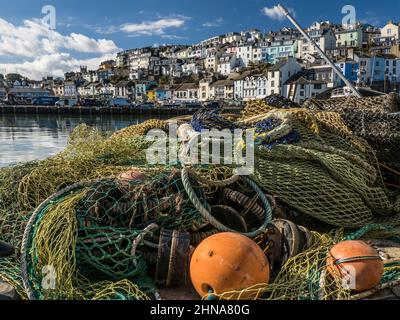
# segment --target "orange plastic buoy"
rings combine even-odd
[[[127,184],[133,181],[143,181],[147,179],[147,176],[141,172],[137,170],[131,170],[121,173],[118,177],[118,178],[123,184]]]
[[[264,253],[258,245],[250,239],[242,235],[234,233],[219,233],[204,240],[195,250],[191,259],[190,266],[190,276],[194,287],[200,296],[204,297],[211,292],[216,294],[220,294],[231,291],[239,291],[260,284],[268,284],[270,275],[270,269],[268,261]],[[243,299],[249,298],[245,294],[240,297]]]
[[[360,292],[369,290],[380,284],[381,278],[384,272],[384,264],[377,251],[373,247],[362,241],[346,241],[339,243],[332,248],[327,259],[327,270],[330,275],[334,277],[338,277],[346,281],[347,285],[350,290]]]

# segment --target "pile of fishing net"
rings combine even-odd
[[[243,119],[242,124],[260,128],[260,122],[268,124],[263,132],[256,130],[256,141],[259,141],[259,146],[256,150],[256,161],[255,175],[259,183],[268,192],[297,211],[322,221],[332,226],[350,228],[359,228],[371,223],[380,223],[398,225],[400,216],[398,192],[388,190],[382,178],[380,168],[374,151],[366,141],[354,135],[344,122],[339,113],[318,111],[314,112],[306,109],[290,109],[288,110],[273,110],[268,113]],[[273,142],[281,140],[277,145]]]
[[[183,172],[180,167],[168,166],[144,166],[146,140],[136,133],[123,136],[115,135],[109,138],[97,131],[84,126],[75,130],[66,149],[61,153],[43,161],[2,169],[1,176],[2,194],[1,239],[11,242],[16,248],[21,248],[21,256],[0,260],[0,279],[12,285],[23,299],[154,299],[158,297],[156,286],[179,284],[186,280],[182,275],[191,250],[208,236],[219,232],[218,227],[232,228],[251,235],[258,234],[265,226],[270,217],[261,206],[270,207],[265,197],[252,181],[238,177],[217,185],[207,185],[199,182],[214,179],[223,180],[233,174],[231,169],[223,167],[200,168]],[[236,217],[228,217],[221,193],[229,187],[237,191],[242,190],[240,198],[258,208],[258,216],[247,221],[237,212],[231,211]],[[250,201],[256,192],[261,193],[262,202],[256,198]],[[137,130],[149,124],[136,125]],[[14,195],[6,195],[12,189]],[[38,188],[33,187],[38,182]]]
[[[242,117],[249,117],[260,114],[265,113],[274,109],[282,109],[299,108],[300,106],[296,103],[292,101],[277,94],[268,96],[264,99],[256,100],[252,100],[248,101],[245,108],[242,112]]]
[[[0,238],[22,249],[22,255],[0,260],[0,279],[12,284],[23,298],[40,299],[158,299],[158,288],[184,284],[187,280],[183,275],[192,251],[204,239],[216,233],[228,231],[239,232],[256,241],[268,253],[269,247],[258,240],[267,233],[267,226],[273,218],[284,218],[303,225],[312,230],[302,250],[286,259],[271,283],[237,292],[217,294],[220,299],[237,299],[243,295],[248,299],[350,299],[353,295],[336,280],[328,277],[325,272],[327,255],[331,246],[356,229],[363,229],[355,238],[400,240],[400,193],[383,179],[374,149],[347,126],[345,117],[339,112],[292,108],[272,108],[265,102],[250,102],[238,122],[213,112],[200,112],[184,125],[184,131],[196,136],[204,129],[241,129],[253,133],[255,145],[254,175],[250,178],[237,176],[234,166],[225,165],[184,166],[180,163],[150,166],[146,162],[146,151],[151,143],[144,135],[152,129],[168,130],[167,122],[154,120],[128,128],[109,136],[86,126],[80,126],[72,133],[66,150],[46,160],[0,169]],[[399,262],[387,262],[382,285],[400,280]],[[180,141],[178,146],[184,150],[190,139]],[[243,153],[251,147],[242,143]]]
[[[143,151],[147,148],[148,144],[143,137],[134,137],[112,140],[104,133],[83,124],[74,130],[64,151],[43,161],[38,161],[0,169],[0,230],[1,240],[11,243],[16,249],[17,253],[12,259],[0,259],[0,279],[13,283],[21,297],[26,296],[21,283],[19,251],[21,247],[23,233],[33,212],[43,201],[62,189],[78,182],[114,177],[127,167],[136,164],[142,164],[146,161]]]
[[[344,122],[352,131],[355,135],[364,139],[373,147],[376,152],[378,158],[382,165],[389,168],[383,168],[388,174],[390,169],[395,169],[397,174],[400,170],[400,166],[398,160],[398,156],[400,152],[400,103],[398,95],[392,94],[375,97],[358,98],[354,97],[342,98],[336,98],[324,100],[309,99],[303,106],[309,109],[316,111],[332,111],[340,114]]]

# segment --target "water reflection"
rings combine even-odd
[[[78,125],[84,123],[108,132],[113,132],[133,124],[137,124],[155,116],[107,116],[73,115],[69,116],[57,115],[0,115],[0,167],[33,160],[43,159],[64,149],[66,145],[69,134]]]

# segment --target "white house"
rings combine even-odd
[[[134,83],[131,81],[121,81],[115,85],[115,96],[118,97],[129,98],[133,97],[134,93]]]
[[[249,43],[253,43],[258,41],[261,40],[262,36],[262,32],[260,30],[256,29],[249,29],[251,30],[243,31],[242,30],[241,35],[244,40]]]
[[[399,40],[400,38],[400,24],[398,23],[394,23],[393,21],[389,21],[381,30],[381,41],[386,41]]]
[[[100,87],[101,89],[101,84],[98,82],[92,82],[80,87],[80,94],[81,96],[90,97],[94,97],[100,95],[101,92]]]
[[[77,98],[78,96],[77,86],[76,86],[75,82],[71,81],[66,81],[64,84],[64,97],[71,98]]]
[[[105,96],[112,97],[116,96],[116,89],[115,85],[114,85],[110,83],[105,83],[100,86],[100,94]]]
[[[134,70],[132,69],[129,74],[129,79],[132,80],[140,80],[142,77],[144,73],[143,69]]]
[[[336,46],[336,37],[334,32],[329,22],[316,22],[309,27],[306,31],[310,38],[315,41],[316,44],[320,47],[322,51],[326,52],[328,50],[333,50]],[[300,58],[304,57],[307,54],[315,55],[319,55],[313,44],[304,38],[300,38],[298,45],[298,50],[297,57]]]
[[[193,83],[184,83],[175,90],[174,91],[174,100],[178,102],[193,102],[198,100],[198,94],[199,88],[197,84]]]
[[[203,71],[204,67],[202,62],[194,60],[189,60],[181,66],[182,68],[182,72],[187,75],[195,74],[196,75]]]
[[[293,57],[289,57],[288,59],[282,60],[277,63],[273,66],[268,69],[267,74],[267,96],[274,94],[279,94],[283,96],[284,95],[283,84],[291,77],[302,70],[301,64]]]
[[[200,45],[203,47],[213,47],[217,45],[222,44],[222,42],[223,36],[217,36],[201,41]]]
[[[204,65],[205,69],[210,71],[217,72],[219,57],[220,57],[220,53],[215,51],[211,51],[213,52],[209,52],[207,56],[204,60]]]
[[[398,58],[394,55],[384,55],[385,63],[385,71],[386,79],[391,82],[395,83],[399,83],[400,81],[400,59]]]
[[[309,80],[303,77],[301,77],[294,81],[289,81],[285,83],[283,88],[285,97],[290,99],[295,102],[301,104],[306,100],[315,96],[327,90],[328,88],[328,84],[326,81],[314,80]]]
[[[210,97],[211,99],[220,100],[233,100],[234,98],[234,82],[235,81],[227,79],[229,80],[220,80],[215,82],[210,85]]]
[[[256,96],[257,86],[255,77],[252,75],[247,77],[246,77],[243,82],[243,100],[252,100],[256,98]]]
[[[373,71],[373,66],[375,63],[375,58],[369,54],[363,53],[356,53],[354,56],[354,60],[358,63],[359,67],[358,79],[359,83],[369,84],[378,80],[377,73]],[[379,71],[377,68],[375,71]]]
[[[198,96],[199,101],[204,102],[210,100],[211,93],[211,89],[210,86],[213,81],[213,79],[209,78],[205,78],[201,80],[200,79],[199,86],[199,98]]]
[[[249,45],[245,46],[239,46],[236,51],[236,56],[238,60],[241,67],[246,67],[251,63],[261,62],[262,58],[261,48],[252,45]]]
[[[236,55],[232,54],[223,54],[219,59],[217,67],[217,72],[224,76],[229,76],[234,70],[237,66],[237,62]]]
[[[230,44],[240,42],[242,39],[242,35],[240,33],[234,32],[230,32],[232,33],[225,34],[225,35],[222,39],[222,44]]]
[[[53,92],[55,96],[60,97],[64,96],[64,84],[62,83],[56,83],[58,84],[54,84],[52,88]]]
[[[244,85],[245,79],[251,75],[252,75],[252,72],[250,71],[246,71],[241,74],[240,74],[233,78],[234,82],[234,99],[237,100],[243,100],[244,98]]]
[[[247,77],[244,79],[243,88],[243,99],[244,101],[257,99],[262,99],[266,97],[268,92],[268,82],[267,75],[263,74],[259,74],[255,75],[251,75]]]

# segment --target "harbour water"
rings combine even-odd
[[[0,114],[0,168],[22,162],[43,159],[55,154],[65,148],[69,134],[78,125],[84,123],[108,132],[113,132],[133,124],[137,124],[154,117],[149,115],[143,116],[131,115],[112,116],[70,115],[38,115]]]

